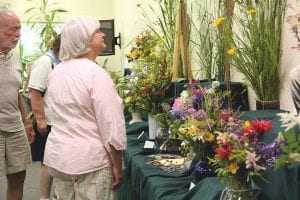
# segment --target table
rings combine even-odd
[[[125,178],[121,187],[118,192],[118,199],[121,200],[200,200],[218,200],[225,185],[219,181],[217,177],[208,177],[199,182],[193,189],[189,191],[190,184],[193,179],[192,173],[188,172],[181,174],[177,172],[171,173],[165,172],[154,166],[146,164],[148,155],[158,153],[157,150],[146,150],[143,148],[144,142],[147,138],[146,134],[139,139],[137,137],[141,131],[147,131],[147,122],[143,122],[127,125],[127,132],[128,146],[124,156],[125,164],[127,169]],[[282,167],[278,170],[267,173],[266,177],[269,183],[261,181],[257,183],[260,188],[257,194],[258,200],[296,200],[300,199],[300,164]],[[285,111],[277,110],[261,110],[257,111],[250,111],[240,112],[242,118],[251,120],[254,119],[268,119],[272,121],[273,125],[273,132],[266,138],[266,142],[269,142],[275,138],[278,132],[283,130],[280,126],[279,118],[276,114]]]

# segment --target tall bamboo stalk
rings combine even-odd
[[[190,80],[194,77],[192,75],[191,65],[191,61],[189,49],[189,45],[190,25],[190,20],[187,13],[186,4],[185,0],[181,0],[178,2],[176,14],[175,33],[174,44],[173,65],[173,73],[172,80],[173,82],[178,80],[179,68],[182,67],[183,77],[184,78],[186,78]]]
[[[227,54],[227,50],[231,48],[232,42],[232,34],[233,36],[232,29],[232,20],[234,12],[235,2],[235,0],[225,0],[224,3],[224,11],[225,21],[224,26],[222,26],[220,31],[222,35],[223,34],[224,34],[228,35],[226,37],[231,39],[225,40],[224,41],[224,58],[225,78],[226,86],[228,93],[231,89],[230,88],[230,83],[231,77],[230,79],[231,74],[230,71],[231,63],[230,65],[231,59],[231,57]],[[228,98],[228,104],[231,108],[232,106],[232,101],[230,92],[227,98]]]

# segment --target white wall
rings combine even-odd
[[[85,1],[79,0],[49,0],[49,3],[59,3],[59,7],[66,9],[68,13],[62,15],[61,22],[65,22],[75,17],[75,16],[88,15],[93,16],[99,19],[114,19],[114,0],[109,1],[105,0],[83,0]],[[22,22],[26,22],[28,17],[27,15],[24,15],[25,11],[34,5],[24,0],[0,0],[0,6],[6,3],[10,3],[11,5],[10,9],[14,10],[20,18]],[[98,63],[103,63],[105,58],[108,58],[107,66],[114,69],[116,65],[117,67],[116,61],[116,57],[120,57],[117,55],[112,56],[100,57],[97,58]],[[43,0],[35,0],[40,2]]]
[[[289,73],[293,67],[300,67],[300,51],[292,48],[293,47],[297,46],[297,41],[293,34],[290,30],[290,25],[286,22],[285,25],[283,35],[283,47],[282,56],[281,67],[283,76],[283,84],[282,86],[280,100],[281,108],[287,110],[295,112],[295,108],[294,108],[291,96],[290,89],[290,82]],[[288,7],[287,11],[286,16],[288,16],[295,13],[300,12],[299,7],[299,6],[294,10]],[[296,0],[288,0],[289,5],[290,3],[296,5]]]
[[[116,31],[121,32],[122,40],[122,49],[118,53],[119,56],[117,62],[119,65],[125,68],[129,66],[126,58],[126,54],[128,54],[130,50],[130,43],[135,37],[139,35],[140,32],[147,29],[147,25],[146,21],[142,15],[141,10],[137,5],[142,5],[147,11],[149,5],[155,6],[154,0],[114,0],[115,4],[114,11],[115,11]]]
[[[64,8],[69,11],[62,19],[62,21],[66,21],[75,16],[82,15],[91,15],[101,19],[115,19],[115,34],[121,33],[122,49],[116,46],[116,56],[108,56],[108,68],[114,70],[122,70],[123,68],[128,66],[125,54],[129,52],[130,47],[128,45],[132,39],[138,35],[139,33],[147,28],[146,22],[141,14],[140,9],[135,5],[142,4],[147,9],[147,5],[156,6],[155,0],[87,0],[83,1],[79,0],[48,0],[54,2],[59,2],[62,6]],[[282,109],[293,111],[294,110],[289,87],[290,82],[289,75],[290,70],[298,64],[300,68],[300,60],[299,51],[291,48],[293,46],[297,43],[296,39],[290,31],[290,26],[286,23],[284,28],[283,37],[283,46],[281,66],[283,75],[283,83],[281,93],[280,101]],[[23,0],[0,0],[0,5],[6,2],[11,3],[11,8],[20,16],[21,20],[25,22],[26,18],[23,13],[30,5],[29,3]],[[255,96],[250,90],[250,106],[253,110],[255,106],[254,100]],[[234,71],[232,81],[241,81],[242,77]],[[288,9],[286,16],[296,12],[296,10]],[[104,58],[102,57],[97,59],[99,63],[103,62]],[[292,3],[295,4],[297,0],[288,0],[288,3]],[[188,0],[192,2],[198,0]]]

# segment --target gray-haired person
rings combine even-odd
[[[69,200],[76,198],[81,199],[102,200],[114,200],[114,190],[120,187],[122,178],[122,151],[126,149],[126,139],[125,122],[123,112],[123,104],[121,99],[118,95],[111,78],[108,73],[95,62],[96,57],[106,48],[104,41],[105,34],[100,31],[100,22],[95,18],[85,16],[76,18],[66,23],[61,33],[61,43],[59,55],[61,62],[51,73],[48,77],[47,90],[45,96],[45,100],[49,105],[53,112],[51,131],[48,137],[45,150],[44,163],[49,169],[50,174],[52,175],[58,199]]]
[[[26,173],[26,168],[31,162],[31,156],[29,143],[33,142],[35,136],[32,127],[31,121],[26,119],[27,113],[20,94],[19,91],[22,86],[22,67],[18,53],[13,50],[16,46],[20,37],[20,21],[14,12],[5,8],[0,8],[0,176],[6,175],[7,181],[7,200],[21,200],[23,195],[23,189]]]

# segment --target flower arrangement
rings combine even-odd
[[[240,10],[240,14],[235,16],[234,21],[238,30],[233,33],[233,48],[237,49],[231,56],[232,65],[245,76],[245,80],[254,91],[258,99],[262,101],[279,101],[279,96],[281,85],[280,65],[281,51],[281,38],[286,5],[286,0],[268,0],[260,1],[245,0],[241,1],[237,1],[236,7]]]
[[[223,132],[218,132],[217,141],[217,145],[215,149],[215,156],[210,159],[210,163],[215,167],[217,175],[220,178],[229,181],[230,188],[235,190],[244,188],[251,183],[254,183],[253,178],[256,177],[262,177],[262,172],[266,171],[274,166],[277,158],[281,152],[280,148],[282,144],[282,140],[276,139],[270,144],[267,144],[263,142],[264,135],[272,130],[272,123],[267,120],[255,120],[251,121],[239,121],[238,123],[234,123]]]
[[[216,81],[212,83],[211,88],[202,87],[202,89],[197,81],[195,82],[191,82],[186,85],[186,89],[182,92],[180,97],[176,98],[172,107],[171,113],[175,120],[171,127],[172,131],[176,137],[182,141],[182,151],[185,155],[192,151],[195,157],[208,159],[206,158],[214,155],[213,148],[216,143],[215,134],[213,133],[217,130],[222,131],[232,121],[236,120],[235,114],[232,110],[223,108],[222,101],[227,94],[227,92],[218,92],[219,82]]]
[[[135,61],[139,59],[146,59],[152,54],[156,51],[157,48],[162,48],[162,44],[161,46],[162,40],[164,38],[159,38],[157,35],[153,34],[150,30],[146,30],[146,31],[141,32],[141,34],[136,37],[133,42],[132,47],[129,54],[127,56],[129,62],[131,62]]]
[[[296,133],[299,132],[299,128],[300,120],[299,116],[296,116],[290,113],[279,113],[278,115],[281,117],[282,127],[286,127],[285,131],[282,135],[283,138],[285,143],[282,147],[282,149],[283,153],[279,156],[279,158],[276,163],[277,167],[284,166],[282,165],[289,164],[300,163],[300,134]]]
[[[123,96],[125,105],[127,107],[132,111],[136,110],[143,111],[152,115],[162,112],[162,108],[161,104],[170,100],[166,96],[166,92],[171,84],[171,69],[168,64],[170,60],[163,44],[163,37],[159,37],[151,31],[148,30],[143,32],[138,36],[135,39],[129,54],[127,56],[129,60],[133,62],[132,71],[131,75],[124,78],[124,92]]]

